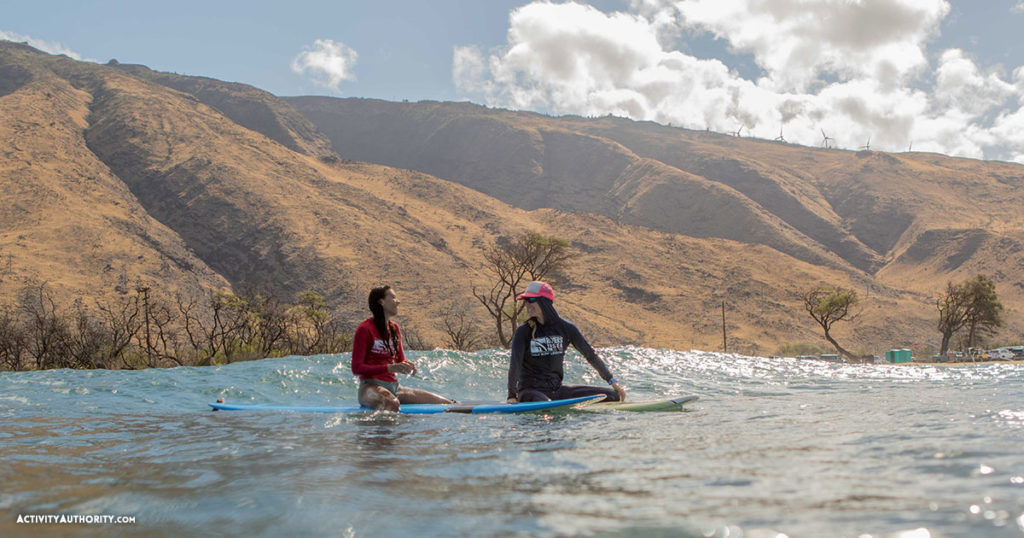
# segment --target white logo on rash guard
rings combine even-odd
[[[391,355],[391,353],[388,349],[386,344],[384,340],[376,339],[373,346],[371,350],[372,353],[384,355]]]
[[[531,340],[530,351],[532,356],[539,356],[559,354],[563,352],[563,340],[561,336],[546,336]]]

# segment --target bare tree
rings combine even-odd
[[[467,309],[465,305],[453,302],[446,308],[442,320],[449,345],[458,351],[471,351],[480,348],[483,338],[476,326],[467,318]]]
[[[221,291],[213,291],[202,304],[191,298],[177,297],[177,309],[182,316],[181,327],[187,338],[199,365],[212,365],[218,356],[230,364],[239,348],[241,339],[248,326],[248,317],[247,302],[233,294]],[[201,310],[206,310],[205,317]]]
[[[269,295],[255,294],[247,297],[247,302],[250,307],[251,336],[250,341],[263,356],[268,356],[286,344],[288,327],[288,307],[275,297]]]
[[[99,365],[105,368],[105,345],[108,339],[107,335],[108,330],[102,320],[98,320],[91,316],[80,300],[75,300],[68,333],[61,343],[62,355],[69,366],[75,368],[93,369]]]
[[[107,353],[112,362],[123,363],[126,353],[141,327],[139,319],[139,300],[138,295],[130,297],[125,297],[116,305],[96,304],[107,327],[106,341]]]
[[[326,308],[326,304],[322,296],[312,291],[308,290],[299,294],[298,303],[292,310],[293,314],[292,329],[289,333],[289,348],[303,354],[315,354],[320,348],[322,339],[330,322],[330,314]]]
[[[248,316],[247,303],[241,298],[231,293],[217,291],[210,295],[210,308],[212,312],[212,320],[206,331],[209,348],[215,356],[221,354],[227,363],[231,363],[240,347],[239,345],[241,337],[248,326]]]
[[[406,329],[402,330],[403,348],[407,350],[426,350],[433,349],[433,346],[425,341],[415,326],[406,326]]]
[[[60,354],[60,342],[66,337],[67,329],[66,324],[60,316],[55,302],[46,287],[46,283],[42,283],[36,286],[31,286],[23,290],[20,305],[21,310],[26,315],[27,342],[26,351],[39,369],[58,368],[64,366],[63,359]]]
[[[180,366],[186,365],[181,358],[177,356],[177,342],[178,334],[175,330],[177,317],[173,310],[161,300],[150,305],[151,343],[155,366],[162,362],[170,362]]]
[[[26,335],[17,311],[5,305],[0,307],[0,367],[16,371],[23,370],[27,344]]]
[[[308,355],[338,353],[351,349],[351,334],[344,331],[340,322],[328,309],[323,297],[316,292],[308,290],[299,294],[298,299],[298,304],[292,308],[292,319],[287,339],[292,352]]]
[[[204,332],[198,311],[200,307],[196,299],[192,297],[187,298],[177,293],[176,297],[177,308],[181,316],[181,327],[188,341],[188,350],[179,347],[178,356],[189,352],[193,357],[193,364],[200,365],[211,365],[213,359],[212,354],[204,344]]]
[[[500,238],[484,255],[487,271],[493,282],[488,291],[479,291],[474,285],[473,294],[487,310],[494,322],[498,339],[502,346],[507,348],[510,344],[511,336],[519,322],[524,306],[514,300],[516,293],[532,280],[552,279],[560,275],[572,255],[569,243],[563,239],[548,237],[536,232],[530,232],[514,238]]]

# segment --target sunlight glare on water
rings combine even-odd
[[[1024,366],[1009,363],[968,366],[867,365],[628,347],[599,350],[634,400],[696,393],[700,398],[681,413],[549,413],[509,415],[398,415],[387,413],[325,414],[210,412],[207,403],[217,400],[293,405],[353,405],[356,387],[345,355],[290,357],[213,367],[134,371],[55,371],[0,373],[0,479],[1,536],[36,530],[63,533],[69,528],[16,526],[17,514],[94,513],[136,515],[138,522],[130,528],[75,528],[70,531],[180,535],[191,532],[256,535],[371,536],[740,536],[750,538],[839,536],[892,537],[1021,536],[1024,531]],[[502,349],[467,353],[441,350],[409,354],[420,372],[401,383],[466,400],[504,400],[508,357]],[[566,382],[600,384],[601,380],[578,354],[566,360]]]

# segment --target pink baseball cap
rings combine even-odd
[[[547,283],[540,281],[532,281],[524,292],[516,296],[516,300],[520,301],[535,297],[544,297],[553,301],[554,297],[554,293],[552,287]]]

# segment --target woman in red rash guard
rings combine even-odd
[[[358,397],[359,405],[377,410],[399,411],[399,404],[448,404],[454,401],[424,390],[400,387],[395,373],[416,374],[416,366],[405,359],[399,326],[390,319],[397,315],[399,302],[389,285],[371,289],[368,299],[369,307],[373,315],[358,326],[354,334],[351,369],[360,379]]]

